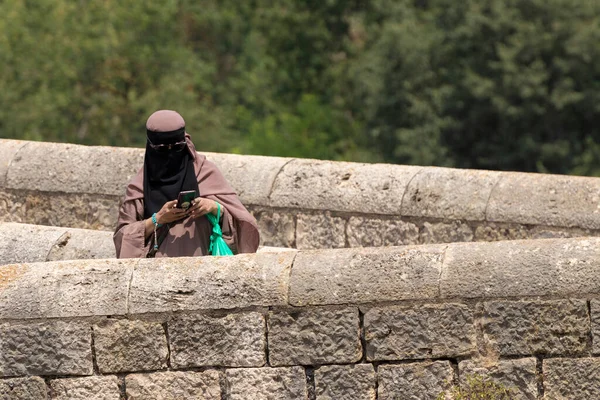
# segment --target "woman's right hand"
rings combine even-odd
[[[179,220],[183,218],[187,215],[185,210],[175,207],[177,203],[177,200],[166,202],[163,206],[157,213],[156,217],[159,224],[165,224]]]

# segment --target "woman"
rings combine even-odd
[[[197,153],[189,135],[185,132],[185,121],[176,111],[160,110],[151,115],[146,123],[147,141],[144,165],[128,185],[124,202],[121,207],[116,231],[113,237],[118,258],[198,256],[208,254],[212,226],[205,214],[219,215],[223,238],[234,254],[256,252],[259,242],[259,234],[255,220],[244,207],[233,190],[213,163]],[[176,208],[178,193],[195,189],[198,196],[187,210]]]

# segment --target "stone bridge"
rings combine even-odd
[[[600,399],[600,237],[600,179],[501,172],[344,163],[249,156],[210,154],[259,221],[264,246],[258,254],[221,257],[115,260],[110,237],[125,184],[142,163],[142,150],[0,140],[0,349],[0,399],[115,399],[290,399],[310,400],[341,399],[437,399],[476,373],[512,389],[514,399]]]

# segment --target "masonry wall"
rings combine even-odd
[[[303,249],[336,248],[561,237],[598,236],[600,231],[600,179],[579,177],[376,164],[363,164],[286,158],[213,154],[207,156],[216,163],[259,222],[263,245]],[[110,231],[114,228],[126,184],[143,163],[143,149],[95,147],[39,142],[0,140],[0,222],[13,222]]]
[[[0,398],[7,399],[366,399],[434,399],[438,394],[464,382],[468,375],[476,372],[515,389],[514,399],[600,399],[600,238],[580,238],[409,246],[382,248],[297,251],[225,257],[67,261],[0,266]]]

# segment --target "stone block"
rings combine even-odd
[[[457,220],[480,221],[485,220],[486,206],[492,190],[500,178],[500,172],[477,170],[471,170],[429,167],[421,169],[410,182],[402,201],[402,216],[424,217]]]
[[[452,367],[449,361],[436,361],[434,362],[428,362],[392,365],[380,365],[378,369],[378,400],[403,399],[436,399],[441,394],[450,392],[454,375]]]
[[[117,221],[119,209],[119,202],[123,196],[66,193],[54,192],[50,193],[21,190],[0,189],[0,221],[76,228],[114,231]]]
[[[193,400],[221,400],[221,390],[219,380],[219,372],[212,370],[201,372],[163,372],[147,374],[137,374],[127,375],[125,379],[126,392],[128,400]]]
[[[489,222],[484,222],[477,225],[474,235],[474,241],[484,241],[489,242],[493,241],[512,240],[527,239],[532,238],[529,230],[526,226],[519,224],[508,224]]]
[[[87,229],[78,229],[70,228],[62,235],[52,247],[47,257],[47,261],[69,260],[73,260],[77,259],[82,260],[101,259],[116,258],[116,253],[113,241],[113,232]]]
[[[259,367],[265,365],[266,359],[265,322],[263,316],[256,312],[247,312],[226,315],[221,317],[204,315],[184,316],[176,318],[168,323],[172,366],[177,369],[206,366]]]
[[[43,379],[39,377],[26,377],[24,378],[20,378],[4,379],[0,380],[0,400],[47,400],[47,388]]]
[[[137,259],[121,260],[83,260],[50,262],[46,263],[16,264],[0,267],[0,318],[15,319],[74,317],[106,315],[125,315],[127,311],[127,296],[134,265],[138,263]]]
[[[211,309],[228,309],[255,306],[268,306],[287,305],[289,274],[296,252],[282,252],[278,253],[244,254],[231,257],[203,257],[165,258],[158,260],[141,260],[131,283],[129,303],[129,312],[134,314]]]
[[[438,278],[440,274],[445,246],[439,245],[381,248],[364,248],[329,250],[301,251],[296,257],[290,280],[290,304],[294,306],[347,304],[355,304],[413,299],[427,299],[437,297],[439,292]]]
[[[575,293],[600,293],[600,238],[577,238],[575,239],[552,239],[482,243],[457,243],[449,244],[445,255],[443,269],[440,279],[441,298],[483,298],[545,296],[569,296]]]
[[[126,185],[142,166],[144,154],[143,149],[94,146],[85,146],[72,144],[41,142],[30,142],[13,159],[8,172],[6,183],[6,187],[10,189],[32,190],[43,192],[81,193],[105,195],[124,196]]]
[[[467,224],[460,221],[454,221],[449,223],[442,222],[438,223],[433,223],[425,222],[423,225],[423,230],[420,235],[420,241],[425,244],[434,243],[444,243],[465,242],[469,242],[473,241],[474,236],[472,228]]]
[[[555,227],[534,226],[530,229],[529,236],[532,239],[544,239],[567,238],[585,237],[592,236],[600,236],[599,232],[587,229],[586,229]]]
[[[265,246],[286,247],[295,247],[296,224],[294,219],[294,215],[288,213],[262,209],[257,210],[253,210],[252,214],[255,216],[259,228],[261,239],[261,244]]]
[[[316,400],[334,400],[341,399],[364,400],[376,400],[376,391],[375,387],[376,379],[374,368],[371,364],[357,364],[355,365],[332,365],[320,367],[314,371],[316,394]]]
[[[362,217],[351,217],[347,225],[346,234],[348,241],[350,247],[373,247],[392,246],[418,244],[419,240],[419,228],[413,223],[403,221],[398,218],[394,219],[382,219]]]
[[[41,375],[45,376],[58,375],[91,375],[93,371],[91,344],[91,329],[89,325],[77,322],[50,321],[41,323],[0,323],[0,377],[6,377],[28,375]]]
[[[468,384],[468,377],[480,376],[486,381],[492,381],[511,391],[511,399],[518,400],[537,400],[537,383],[538,379],[535,358],[523,358],[525,359],[505,360],[500,360],[490,363],[486,363],[484,359],[478,362],[473,360],[467,360],[459,362],[459,368],[460,384],[464,386]]]
[[[596,358],[578,358],[574,359],[561,358],[543,360],[543,370],[545,394],[543,399],[554,400],[571,399],[576,400],[580,400],[596,399],[600,398],[600,364],[600,359]]]
[[[298,159],[287,163],[276,178],[270,198],[272,207],[297,208],[336,211],[401,215],[401,201],[409,181],[422,167],[376,164],[366,164]]]
[[[19,158],[19,151],[26,147],[26,145],[32,142],[27,141],[17,140],[0,139],[0,187],[4,187],[6,183],[6,180],[9,169],[12,162],[15,158]]]
[[[0,223],[0,265],[4,265],[16,263],[35,262],[42,262],[47,261],[47,257],[53,246],[62,235],[66,232],[66,228],[59,228],[35,225],[29,225],[14,223]]]
[[[324,212],[317,215],[303,214],[299,214],[297,218],[296,237],[296,248],[301,249],[344,248],[346,242],[345,238],[346,222],[343,218],[332,216],[330,212]]]
[[[121,400],[121,395],[117,376],[93,376],[91,377],[64,379],[58,379],[50,381],[51,397],[54,400]]]
[[[311,308],[307,309],[281,310],[269,312],[268,328],[269,358],[270,365],[276,366],[293,365],[308,365],[340,363],[351,363],[359,361],[362,356],[362,347],[360,341],[359,312],[357,308],[342,308],[338,309],[320,308]]]
[[[229,400],[308,400],[305,370],[301,367],[296,366],[288,368],[264,368],[230,369],[226,370],[226,376],[228,389],[227,398]]]
[[[101,373],[119,373],[133,371],[157,370],[167,368],[168,349],[165,331],[162,325],[157,322],[152,322],[121,320],[111,320],[107,319],[93,326],[96,361]]]
[[[481,322],[483,333],[483,342],[486,352],[503,356],[540,355],[557,356],[569,354],[581,354],[587,351],[587,343],[590,332],[587,311],[587,304],[585,300],[549,300],[547,301],[499,301],[483,303],[483,316]]]
[[[463,304],[436,304],[417,306],[393,306],[370,309],[364,316],[364,321],[367,359],[371,361],[458,357],[471,354],[476,348],[476,336],[473,313],[469,307]]]
[[[497,185],[491,193],[487,210],[486,220],[497,222],[510,222],[522,224],[600,229],[600,214],[598,206],[600,202],[600,179],[596,178],[539,174],[519,173],[503,173]]]
[[[215,163],[226,179],[234,189],[244,204],[263,205],[269,204],[269,195],[277,176],[285,164],[293,160],[289,158],[244,155],[213,153],[201,153],[206,155],[207,159]]]

